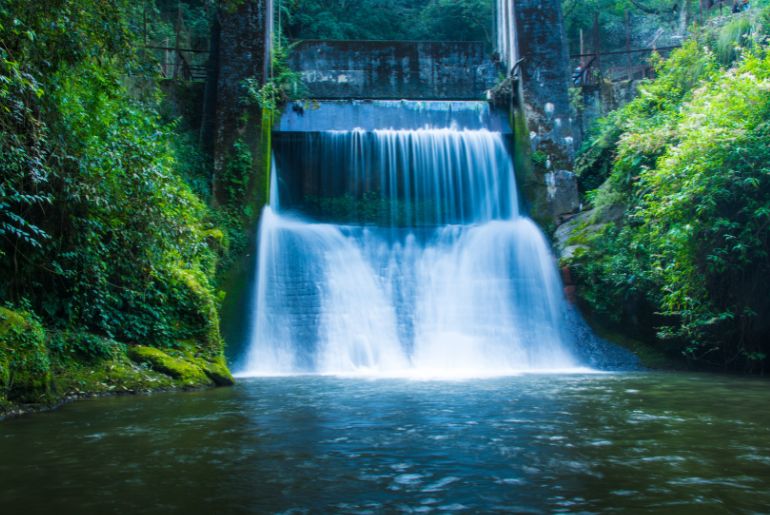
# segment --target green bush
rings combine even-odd
[[[770,286],[770,63],[765,47],[743,48],[734,68],[720,68],[720,59],[708,48],[692,40],[660,67],[658,79],[642,88],[640,97],[611,117],[623,129],[615,145],[605,145],[614,156],[606,183],[591,194],[596,205],[622,207],[624,216],[585,236],[574,264],[585,302],[615,321],[629,323],[642,333],[648,325],[656,328],[649,338],[702,364],[752,371],[765,370],[770,346],[770,301],[766,294]]]
[[[113,359],[125,352],[125,345],[119,343],[113,340],[88,333],[83,333],[67,331],[58,331],[51,335],[48,343],[48,347],[52,355],[62,360],[73,359],[86,362],[92,362],[103,360]]]
[[[41,324],[28,313],[13,311],[0,307],[0,397],[19,402],[45,402],[51,389],[51,381],[50,362],[45,342],[45,332]]]
[[[11,329],[5,329],[0,368],[3,385],[21,385],[32,380],[31,370],[39,372],[40,387],[2,387],[24,401],[38,396],[13,393],[45,391],[50,380],[41,324],[50,330],[49,348],[56,360],[97,364],[119,358],[127,344],[192,347],[211,357],[222,355],[217,313],[218,294],[213,283],[219,258],[227,249],[216,215],[205,203],[211,190],[200,152],[174,121],[169,122],[160,115],[163,100],[152,57],[142,50],[142,2],[91,0],[10,0],[0,3],[0,259],[0,301],[27,307],[41,318],[24,326],[32,331],[29,342]],[[16,353],[35,347],[28,365],[20,366]]]

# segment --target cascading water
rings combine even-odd
[[[240,375],[299,373],[357,373],[456,375],[486,375],[576,367],[570,336],[564,325],[565,304],[555,263],[541,231],[519,210],[513,166],[503,135],[483,128],[430,127],[408,129],[365,129],[293,133],[277,143],[271,203],[264,211],[259,234],[258,273],[249,348]],[[436,103],[435,110],[447,109],[446,104]]]

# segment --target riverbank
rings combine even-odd
[[[27,402],[17,402],[0,395],[0,421],[27,414],[53,410],[74,401],[106,397],[145,395],[162,392],[199,390],[234,385],[234,380],[222,358],[213,362],[200,358],[175,358],[164,352],[165,365],[155,363],[124,355],[94,364],[82,364],[74,362],[56,364],[52,375],[49,390],[42,394],[37,399]],[[152,348],[153,353],[162,352]],[[171,366],[167,367],[170,359]]]
[[[195,342],[175,342],[174,347],[161,349],[147,346],[121,344],[92,334],[46,331],[36,319],[27,313],[0,308],[0,419],[27,413],[52,409],[72,400],[91,397],[142,393],[233,385],[234,381],[228,369],[223,355],[216,350],[200,351],[203,347]]]

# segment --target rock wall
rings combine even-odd
[[[303,41],[294,48],[291,57],[291,68],[302,73],[309,97],[319,99],[413,99],[436,100],[483,100],[486,90],[493,86],[496,76],[495,67],[487,58],[482,42],[421,42],[391,41]]]

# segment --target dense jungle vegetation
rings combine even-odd
[[[700,365],[754,372],[766,372],[770,345],[770,160],[770,53],[768,49],[770,9],[755,1],[750,11],[726,17],[694,30],[692,37],[668,59],[655,61],[657,78],[643,83],[635,100],[601,120],[584,144],[575,166],[586,201],[593,209],[580,217],[581,222],[571,241],[577,250],[571,261],[587,307],[629,331],[673,353],[681,353]]]
[[[156,56],[144,48],[144,42],[159,44],[175,29],[163,16],[164,2],[80,0],[0,1],[0,278],[0,360],[0,405],[5,398],[35,402],[81,390],[137,389],[148,385],[199,384],[228,381],[218,323],[217,262],[227,255],[226,218],[210,207],[206,163],[195,141],[164,101]],[[207,33],[207,5],[190,1],[171,16],[184,15],[189,23],[184,35],[192,39]],[[165,370],[165,376],[153,375],[150,369]]]
[[[292,39],[393,40],[429,40],[484,41],[491,45],[493,36],[493,0],[281,0],[281,12],[284,17],[286,36]]]

